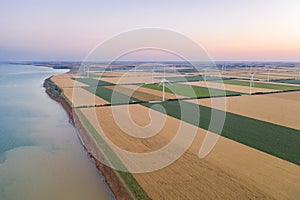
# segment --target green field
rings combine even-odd
[[[272,80],[272,82],[284,83],[295,84],[300,85],[300,79],[279,79],[277,80]]]
[[[165,78],[171,82],[189,82],[204,81],[204,77],[200,75],[196,76],[179,76],[171,77],[167,77]],[[219,77],[207,76],[206,77],[207,82],[209,80],[221,80],[222,78]],[[226,79],[222,79],[224,80],[226,80]]]
[[[254,82],[253,87],[269,89],[280,90],[300,90],[300,86],[294,86],[282,85],[267,83],[258,82]],[[249,81],[230,80],[223,80],[223,83],[226,84],[234,85],[247,86],[249,87]],[[218,80],[216,81],[213,82],[222,82]]]
[[[72,78],[72,79],[85,84],[92,86],[97,86],[95,85],[102,86],[108,86],[115,85],[115,84],[108,82],[96,79],[90,78]]]
[[[176,94],[181,96],[190,97],[201,97],[220,96],[225,96],[240,95],[241,93],[230,91],[225,91],[217,89],[209,88],[211,89],[205,88],[207,87],[194,86],[182,84],[178,84],[174,83],[174,84],[165,83],[165,92],[171,93],[172,94]],[[142,85],[142,87],[153,89],[155,90],[162,91],[163,88],[162,85],[156,84],[145,84],[147,85]]]
[[[300,131],[286,127],[250,118],[239,115],[214,109],[213,111],[222,115],[226,114],[226,120],[221,135],[230,139],[278,157],[296,164],[300,166]],[[179,101],[164,101],[166,102],[160,103],[165,109],[168,115],[184,121],[207,130],[210,122],[212,109],[208,107],[203,106],[187,102],[181,101],[181,103],[191,114],[182,117],[179,104]],[[201,121],[196,121],[192,113],[199,109]],[[150,107],[154,104],[144,103],[142,105]],[[219,130],[212,127],[212,132],[216,132]]]

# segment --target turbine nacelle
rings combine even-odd
[[[161,81],[159,85],[160,86],[162,86],[162,102],[166,101],[165,100],[165,83],[167,83],[171,84],[166,78],[165,80],[165,76]]]

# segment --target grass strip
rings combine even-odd
[[[138,199],[145,200],[150,199],[142,188],[136,180],[132,175],[131,173],[125,171],[128,171],[116,154],[113,151],[101,136],[95,129],[93,126],[80,110],[76,110],[76,113],[82,121],[87,129],[88,129],[88,133],[93,137],[97,144],[99,148],[99,149],[112,165],[116,168],[121,168],[123,171],[116,170],[121,176],[124,181],[130,190],[135,196]]]

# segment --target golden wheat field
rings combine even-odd
[[[91,106],[87,108],[78,108],[97,132],[104,134],[111,143],[124,150],[136,153],[148,153],[159,150],[170,143],[176,136],[179,130],[185,130],[185,134],[189,137],[182,137],[182,142],[191,136],[188,130],[192,129],[196,130],[195,137],[191,145],[183,155],[173,163],[164,168],[149,173],[132,173],[133,176],[150,198],[155,199],[279,199],[297,199],[300,195],[300,169],[298,165],[289,162],[221,136],[211,152],[204,158],[200,159],[198,156],[200,148],[206,135],[215,133],[209,133],[205,130],[139,104],[100,106],[111,103],[89,92],[85,88],[86,84],[72,80],[76,75],[60,75],[51,79],[63,90],[64,96],[75,106]],[[299,118],[295,117],[300,111],[300,92],[287,92],[282,93],[214,98],[215,109],[223,109],[218,103],[226,102],[226,111],[232,113],[300,130]],[[133,71],[129,75],[122,72],[107,72],[100,79],[107,82],[118,84],[103,87],[143,101],[161,101],[163,92],[135,85],[134,83],[159,82],[162,74],[158,74],[154,77],[146,73],[139,73],[139,77]],[[198,81],[182,83],[197,86],[223,89],[243,93],[249,93],[249,87],[211,82]],[[185,101],[209,107],[213,104],[211,98],[193,99]],[[126,167],[130,169],[132,161],[115,152]],[[252,92],[275,92],[276,90],[254,87]],[[166,92],[165,96],[166,100],[183,97]],[[91,153],[96,156],[102,151],[91,144],[92,148]],[[149,162],[157,163],[156,158]],[[182,126],[190,128],[190,129],[182,129]],[[212,76],[217,72],[211,72]],[[196,75],[195,72],[188,75]],[[101,105],[95,108],[94,105]]]
[[[138,182],[151,198],[156,199],[172,199],[177,198],[200,199],[221,199],[225,197],[232,199],[249,199],[258,198],[271,199],[275,198],[284,199],[294,199],[300,195],[300,189],[298,186],[300,183],[300,171],[299,167],[293,164],[225,138],[221,137],[213,150],[205,159],[198,159],[198,152],[206,132],[205,130],[199,128],[197,135],[193,143],[186,153],[174,163],[167,167],[151,173],[133,174]],[[134,152],[144,152],[153,151],[160,148],[170,141],[175,135],[181,121],[168,116],[165,124],[162,130],[156,135],[148,139],[137,139],[128,135],[118,127],[120,126],[114,122],[113,112],[110,107],[80,109],[93,125],[96,130],[100,131],[98,124],[99,123],[106,136],[117,145],[126,150]],[[129,111],[134,122],[143,127],[150,122],[150,118],[148,117],[149,109],[138,105],[130,105]],[[126,123],[131,131],[137,134],[141,131],[139,127],[133,128],[130,124]],[[127,108],[125,106],[118,106],[120,111]],[[161,113],[156,113],[157,117],[163,117]],[[94,117],[94,111],[96,112],[97,118]],[[150,128],[148,131],[152,132]]]

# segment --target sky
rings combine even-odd
[[[271,60],[282,61],[300,61],[300,0],[294,0],[183,0],[111,0],[107,1],[99,0],[72,1],[68,0],[54,0],[50,1],[36,0],[19,1],[15,0],[6,1],[0,0],[0,60],[5,61],[33,61],[64,60],[68,61],[84,59],[93,48],[112,37],[121,33],[135,29],[147,27],[163,28],[175,31],[187,36],[205,49],[211,58],[215,60],[252,60],[267,61]]]

